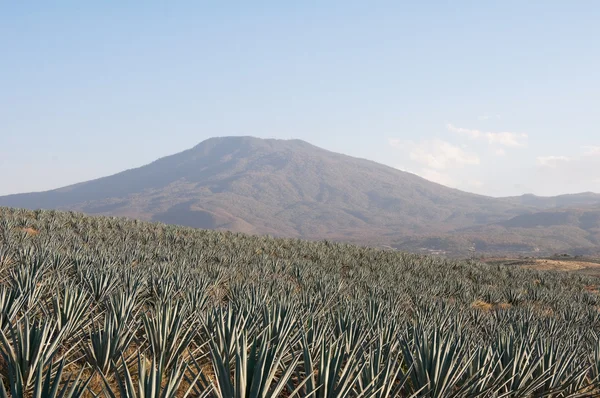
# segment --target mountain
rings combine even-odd
[[[548,197],[537,196],[532,194],[527,194],[520,196],[501,198],[503,200],[516,205],[529,206],[541,209],[572,207],[600,204],[600,194],[589,192],[583,193],[559,195],[558,196]]]
[[[247,137],[210,138],[189,150],[160,159],[148,165],[111,176],[46,192],[22,194],[0,197],[0,206],[73,210],[94,214],[125,216],[210,229],[229,229],[243,232],[313,238],[347,239],[353,241],[388,240],[391,236],[450,231],[458,228],[501,221],[522,213],[517,205],[510,202],[464,192],[433,183],[414,175],[370,161],[330,152],[299,140],[276,140]]]
[[[529,195],[507,198],[493,198],[469,193],[439,185],[412,174],[370,161],[327,151],[300,140],[261,139],[250,137],[224,137],[209,139],[186,151],[162,158],[150,164],[106,177],[46,192],[12,195],[0,197],[0,206],[70,210],[99,215],[122,216],[209,229],[224,229],[247,233],[318,239],[343,240],[360,243],[389,245],[416,250],[447,246],[449,253],[465,253],[471,245],[483,242],[480,246],[515,248],[532,251],[542,246],[548,249],[594,244],[587,236],[594,233],[580,228],[591,218],[586,214],[566,218],[561,226],[540,224],[537,219],[552,220],[559,206],[592,205],[600,195],[586,194],[549,198],[542,198]],[[557,236],[539,238],[538,224]],[[536,237],[534,244],[524,244],[527,240],[531,235]],[[586,238],[573,243],[573,236]],[[582,229],[575,232],[566,226]]]

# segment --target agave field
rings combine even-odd
[[[600,389],[600,309],[599,280],[587,276],[454,261],[336,243],[258,237],[54,211],[31,211],[0,208],[0,397],[224,397],[239,398],[270,397],[547,397],[597,396]]]

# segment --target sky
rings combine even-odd
[[[551,195],[600,190],[600,2],[595,0],[441,1],[160,1],[128,2],[37,1],[19,2],[0,0],[0,195],[46,190],[112,174],[185,150],[213,136],[249,135],[265,138],[299,138],[326,149],[376,161],[458,189],[494,196],[525,194]]]

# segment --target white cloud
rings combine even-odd
[[[458,170],[467,166],[480,165],[480,160],[478,155],[458,146],[439,139],[433,139],[416,142],[410,141],[404,141],[396,139],[390,139],[389,144],[393,147],[398,149],[404,154],[403,161],[409,163],[402,166],[396,166],[399,170],[407,171],[420,176],[426,179],[446,186],[457,187],[461,185],[466,188],[479,186],[477,181],[473,180],[469,182],[462,178],[456,179]]]
[[[570,161],[570,158],[565,156],[540,156],[536,158],[536,160],[538,165],[544,167],[549,167],[554,168],[560,165],[561,163]]]
[[[527,134],[521,133],[507,132],[491,133],[489,132],[485,134],[490,144],[497,144],[510,147],[523,147],[527,145],[526,141],[528,138]]]
[[[506,155],[506,151],[502,148],[500,148],[496,150],[495,153],[498,156],[502,156]]]
[[[538,166],[536,175],[533,177],[537,185],[545,190],[545,194],[572,193],[590,191],[600,192],[600,147],[587,146],[581,148],[581,153],[570,156],[541,156],[536,158]]]
[[[435,182],[439,184],[451,187],[456,187],[456,182],[451,176],[444,172],[437,170],[426,168],[420,168],[419,170],[415,170],[406,167],[402,165],[398,165],[394,167],[402,171],[417,175],[430,181]]]
[[[463,135],[465,135],[471,138],[476,139],[482,137],[484,133],[478,130],[472,129],[468,129],[464,128],[456,127],[450,123],[447,124],[447,129],[450,131]]]
[[[483,121],[488,120],[493,118],[496,119],[500,119],[501,117],[499,114],[491,115],[488,113],[486,113],[483,115],[478,116],[478,119]]]
[[[401,140],[397,139],[389,139],[389,144],[394,147],[398,147],[401,146],[402,142]]]
[[[500,145],[508,147],[525,147],[527,144],[528,135],[524,133],[508,132],[488,132],[472,129],[457,127],[450,123],[446,126],[449,131],[474,139],[486,139],[490,145]]]
[[[476,165],[480,163],[479,157],[475,153],[470,153],[459,147],[445,141],[437,139],[426,140],[416,143],[408,142],[403,145],[408,151],[409,158],[415,162],[429,169],[440,170],[455,167],[461,167],[465,165]],[[403,144],[395,140],[390,140],[391,145],[397,147]]]
[[[600,146],[585,146],[581,148],[584,150],[584,156],[600,156]]]

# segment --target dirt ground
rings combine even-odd
[[[509,265],[520,266],[524,268],[548,271],[555,271],[574,272],[592,275],[596,276],[600,276],[600,263],[591,261],[581,260],[545,259],[492,259],[494,260],[485,262],[498,263],[500,262]]]
[[[574,271],[581,270],[589,268],[600,268],[600,264],[590,262],[580,261],[571,261],[555,260],[537,259],[539,260],[534,260],[532,264],[523,265],[523,268],[528,268],[542,270],[569,271]]]

